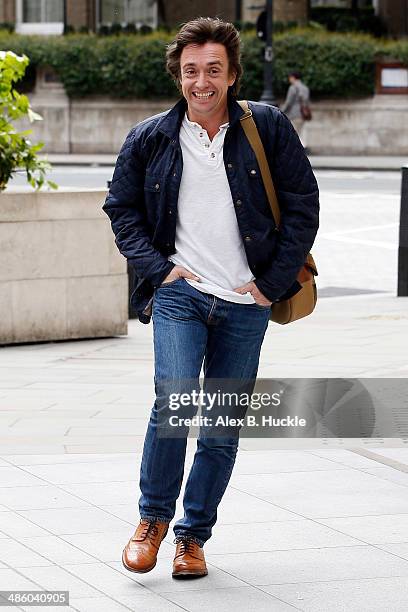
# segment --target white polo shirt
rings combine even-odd
[[[200,281],[187,280],[192,286],[205,293],[211,294],[231,302],[253,304],[255,300],[250,293],[243,295],[233,292],[234,289],[255,279],[249,267],[241,235],[239,230],[223,159],[223,146],[228,123],[221,125],[219,131],[211,141],[206,130],[197,123],[190,121],[186,113],[180,129],[180,142],[183,158],[183,170],[178,201],[178,213],[175,243],[176,253],[170,256],[169,260],[184,267],[199,277]]]

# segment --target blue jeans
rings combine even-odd
[[[157,288],[153,303],[153,313],[156,391],[158,380],[198,380],[204,359],[204,379],[256,379],[261,346],[268,324],[270,308],[253,304],[232,303],[197,290],[181,278]],[[187,480],[183,502],[185,516],[174,524],[175,537],[192,537],[201,547],[211,536],[211,532],[217,518],[217,508],[227,487],[234,466],[238,445],[238,438],[204,437],[200,433],[192,467]],[[156,396],[145,439],[141,465],[139,510],[142,518],[170,522],[173,518],[182,483],[187,442],[186,438],[166,438],[158,436],[158,402]]]

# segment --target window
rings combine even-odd
[[[47,0],[23,0],[23,22],[38,22],[42,23],[53,22],[63,22],[63,1]]]
[[[64,26],[64,0],[17,0],[16,5],[16,29],[18,33],[33,34],[62,34]]]
[[[156,2],[153,0],[101,0],[100,7],[100,24],[107,24],[119,23],[123,24],[132,23],[139,25],[143,24],[155,27],[157,22],[156,13]]]

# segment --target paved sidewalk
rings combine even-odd
[[[0,349],[0,447],[3,453],[87,453],[140,451],[148,417],[154,396],[153,374],[152,327],[131,319],[129,323],[129,337],[11,346]],[[313,316],[288,326],[270,325],[263,345],[258,376],[262,378],[389,377],[408,377],[408,357],[405,340],[408,335],[408,298],[398,298],[389,293],[368,292],[363,294],[321,298]],[[281,443],[287,448],[298,448],[301,442],[288,439]],[[242,445],[248,448],[262,442],[244,439]]]
[[[0,347],[0,589],[70,589],[70,609],[82,612],[132,610],[138,612],[208,611],[219,612],[268,612],[296,610],[311,612],[406,612],[408,604],[408,440],[388,439],[265,440],[243,439],[231,483],[222,502],[213,537],[205,546],[210,576],[190,583],[171,580],[171,563],[174,550],[171,531],[162,546],[157,567],[146,575],[129,574],[120,564],[121,552],[137,521],[138,475],[143,439],[153,397],[152,327],[130,320],[128,337]],[[408,378],[408,298],[395,298],[400,195],[377,190],[374,178],[370,191],[323,192],[320,236],[313,250],[319,269],[319,304],[313,316],[288,326],[270,325],[262,351],[259,377],[317,377]],[[186,472],[192,460],[195,442],[189,439]],[[183,510],[179,502],[176,517]]]
[[[408,165],[408,156],[404,157],[400,156],[332,156],[310,155],[309,158],[314,169],[333,169],[356,170],[395,170],[399,171],[402,167]],[[51,154],[40,156],[42,159],[46,158],[53,164],[57,166],[64,165],[87,165],[113,166],[116,161],[117,155],[111,154]]]
[[[205,546],[210,576],[193,582],[175,582],[170,574],[174,548],[170,531],[161,549],[157,568],[147,575],[130,574],[120,565],[121,550],[137,523],[138,471],[144,431],[153,396],[151,328],[131,320],[128,337],[7,347],[0,351],[0,387],[0,589],[58,589],[70,591],[70,610],[113,612],[126,609],[141,612],[205,611],[346,611],[405,611],[408,607],[408,446],[401,440],[342,441],[288,440],[273,445],[244,438],[229,488],[223,500],[213,537]],[[270,325],[262,354],[260,377],[323,377],[328,376],[361,377],[408,376],[406,344],[408,324],[407,300],[385,292],[322,298],[313,317],[286,327]],[[194,440],[189,441],[187,470],[194,450]]]

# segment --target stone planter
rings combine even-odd
[[[128,284],[126,263],[117,250],[108,219],[101,209],[105,196],[103,191],[74,191],[63,190],[56,192],[6,192],[0,195],[0,344],[11,343],[101,337],[127,333],[128,307]]]

